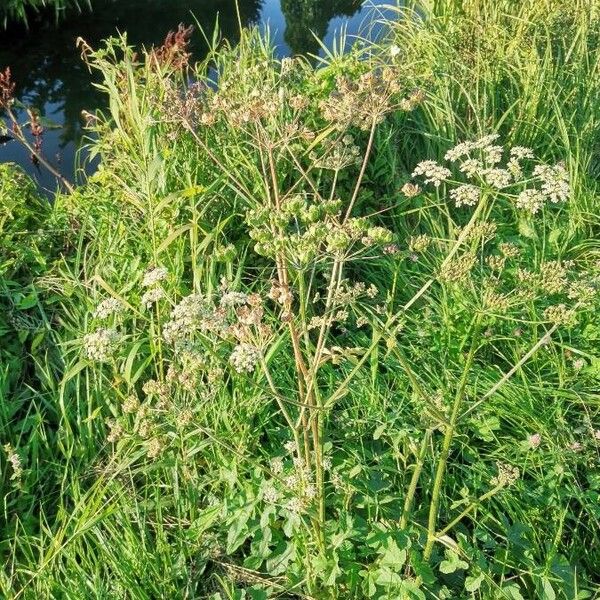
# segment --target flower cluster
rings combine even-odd
[[[573,267],[573,263],[569,261],[546,261],[541,263],[538,279],[539,285],[543,291],[552,294],[556,294],[565,291],[568,285],[568,278],[569,270]]]
[[[457,207],[477,205],[481,194],[481,189],[505,190],[518,185],[523,188],[515,196],[515,206],[532,214],[539,212],[546,202],[556,203],[567,201],[570,194],[569,177],[568,173],[562,164],[552,166],[543,164],[535,165],[528,179],[525,173],[525,161],[530,161],[535,158],[532,150],[522,146],[514,146],[509,149],[505,165],[501,166],[505,152],[502,146],[495,144],[499,134],[492,134],[473,141],[463,141],[447,151],[444,157],[446,161],[457,164],[458,171],[468,179],[473,180],[474,184],[461,184],[450,192],[450,197]],[[437,187],[450,180],[453,171],[432,160],[426,160],[418,164],[412,174],[413,177],[423,176],[426,183]],[[531,182],[540,184],[539,189],[531,186]]]
[[[316,168],[338,171],[353,165],[360,163],[360,148],[354,144],[354,140],[353,136],[346,134],[339,140],[327,140],[320,155],[316,151],[309,154]]]
[[[199,331],[214,331],[221,332],[226,325],[224,310],[215,309],[208,299],[201,294],[193,293],[183,298],[172,310],[169,321],[163,327],[163,337],[167,343],[174,344],[190,338],[195,333]]]
[[[342,281],[334,292],[333,299],[333,303],[342,306],[349,306],[355,304],[360,298],[365,297],[373,300],[378,294],[379,290],[373,283],[368,286],[362,281],[352,283],[348,281]]]
[[[545,309],[544,314],[544,318],[550,322],[559,325],[572,325],[575,319],[575,312],[573,309],[569,309],[563,304],[559,304],[557,305],[552,305]]]
[[[148,309],[154,304],[165,297],[165,292],[163,288],[159,286],[149,288],[142,296],[140,302],[144,308]]]
[[[273,68],[274,63],[266,60],[253,65],[243,64],[233,64],[229,71],[220,74],[219,86],[217,90],[205,90],[199,108],[198,122],[205,126],[211,126],[220,118],[236,129],[242,129],[261,122],[265,124],[283,111],[287,105],[285,87],[279,85],[278,78]]]
[[[168,396],[169,392],[168,387],[166,384],[153,379],[152,379],[145,382],[142,388],[144,394],[148,397],[155,397],[159,399],[164,400]]]
[[[510,157],[507,163],[507,168],[508,170],[516,180],[523,177],[523,169],[521,161],[525,159],[534,159],[535,157],[533,151],[529,148],[521,146],[513,146],[510,150]]]
[[[531,187],[520,192],[516,200],[516,207],[535,215],[543,207],[545,199],[544,195],[538,190]]]
[[[115,315],[123,312],[124,308],[120,301],[115,298],[111,297],[101,301],[95,310],[93,314],[94,317],[100,319],[106,319],[112,315]]]
[[[410,251],[416,253],[421,254],[425,252],[430,246],[432,241],[431,237],[424,234],[419,234],[421,235],[413,236],[409,239],[408,246]]]
[[[385,248],[392,240],[392,233],[385,228],[372,225],[366,218],[353,218],[343,219],[341,213],[342,203],[336,199],[321,201],[312,199],[307,196],[295,195],[283,200],[281,208],[264,207],[252,209],[246,215],[250,236],[255,242],[255,251],[259,254],[273,258],[278,254],[285,254],[292,264],[308,264],[317,257],[322,257],[326,254],[340,256],[351,251],[357,253],[366,249],[380,246]]]
[[[85,355],[90,360],[97,362],[106,362],[113,356],[120,338],[119,334],[115,329],[101,328],[94,332],[84,336],[83,341]]]
[[[123,401],[121,407],[122,411],[126,414],[131,414],[136,413],[140,406],[140,403],[138,397],[130,393]]]
[[[495,487],[507,487],[513,485],[518,479],[520,475],[519,469],[508,464],[498,462],[497,464],[498,474],[490,480],[490,484]]]
[[[168,275],[167,269],[163,267],[154,267],[146,272],[142,280],[142,287],[146,287],[150,288],[155,286],[166,279]]]
[[[243,343],[236,345],[230,357],[230,362],[234,369],[239,373],[249,373],[253,372],[261,357],[260,351],[255,347],[246,343]]]
[[[317,497],[317,487],[314,481],[313,476],[303,457],[297,455],[296,444],[290,440],[284,446],[286,450],[291,456],[291,462],[282,456],[273,457],[270,461],[269,469],[274,478],[264,480],[262,487],[262,499],[269,504],[278,504],[289,512],[297,514],[304,514]],[[326,472],[332,469],[331,460],[326,456],[323,460],[323,467]]]
[[[568,173],[562,164],[558,164],[554,166],[544,165],[538,165],[534,168],[533,175],[538,178],[541,183],[541,193],[553,203],[564,202],[568,200],[570,194],[569,177]]]
[[[12,481],[17,481],[21,479],[23,471],[22,466],[21,459],[17,452],[12,448],[11,444],[4,445],[4,450],[6,454],[7,460],[11,465],[12,469],[12,473],[10,479]]]
[[[497,224],[492,221],[481,221],[470,226],[466,231],[465,242],[473,241],[486,243],[494,238],[497,232]],[[458,232],[462,232],[462,228],[458,228]]]
[[[419,163],[414,170],[411,177],[424,176],[426,184],[432,184],[436,187],[438,187],[451,176],[451,171],[432,160],[426,160]]]
[[[388,67],[379,72],[369,71],[361,75],[356,79],[341,76],[337,78],[335,88],[326,99],[321,101],[320,106],[323,117],[341,131],[347,130],[351,126],[364,130],[369,130],[373,124],[379,123],[392,108],[394,104],[394,99],[400,90],[397,73],[393,67]]]
[[[421,188],[417,185],[410,182],[406,182],[402,187],[400,191],[408,198],[412,198],[415,197],[421,193]]]
[[[117,420],[113,419],[109,419],[107,422],[107,426],[109,427],[109,432],[107,436],[107,442],[112,443],[116,443],[124,436],[125,432],[122,426]]]
[[[513,176],[507,169],[497,168],[488,168],[483,173],[483,178],[488,185],[499,190],[510,186],[513,180]]]
[[[450,196],[457,207],[463,206],[474,206],[480,201],[480,188],[474,185],[468,184],[458,186],[458,187],[450,191]]]
[[[223,307],[229,307],[229,308],[243,305],[248,303],[249,298],[248,294],[240,292],[234,291],[227,291],[220,297],[220,305]]]
[[[443,281],[449,283],[459,283],[464,281],[468,276],[476,261],[476,255],[472,253],[467,252],[445,263],[440,270],[439,278]]]

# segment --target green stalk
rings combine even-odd
[[[405,529],[407,526],[411,511],[419,479],[422,472],[425,457],[432,433],[432,429],[427,429],[424,436],[414,469],[406,496],[400,521],[400,529]]]
[[[468,378],[478,346],[478,337],[481,320],[480,312],[475,318],[471,345],[453,405],[449,423],[446,427],[441,453],[435,475],[428,520],[427,537],[423,557],[427,562],[430,558],[436,538],[435,532],[437,525],[440,497],[448,459],[455,432],[461,405],[465,395]]]

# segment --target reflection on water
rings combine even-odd
[[[325,37],[330,20],[334,17],[342,15],[352,16],[361,6],[361,0],[333,0],[329,1],[299,0],[281,0],[281,10],[285,16],[286,26],[284,37],[287,44],[295,54],[316,54],[319,49],[319,43],[311,33],[312,31],[320,40]]]
[[[209,33],[217,22],[224,36],[235,41],[239,31],[235,0],[94,0],[94,11],[70,15],[56,27],[53,15],[32,23],[29,32],[19,26],[0,32],[0,69],[10,65],[17,87],[17,96],[23,102],[36,108],[41,115],[61,127],[47,130],[44,136],[44,153],[49,160],[59,164],[65,174],[73,173],[76,149],[82,135],[81,111],[103,107],[104,98],[93,86],[92,77],[81,60],[74,41],[80,36],[93,46],[98,46],[101,40],[120,31],[125,32],[131,45],[149,45],[161,43],[167,31],[181,22],[188,23],[196,21]],[[311,31],[319,37],[331,40],[333,30],[344,23],[350,33],[356,32],[368,11],[361,0],[238,0],[239,12],[243,25],[256,24],[270,28],[280,57],[292,53],[318,53],[319,46]],[[48,173],[36,172],[25,151],[14,142],[3,144],[0,139],[0,161],[16,161],[37,177],[42,186],[53,189],[56,183]],[[206,51],[201,34],[193,35],[192,50],[197,58]]]

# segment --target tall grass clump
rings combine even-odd
[[[10,598],[592,598],[597,591],[599,414],[598,285],[600,280],[593,161],[596,110],[581,81],[597,69],[592,49],[598,21],[569,21],[581,39],[533,26],[539,5],[500,5],[436,2],[387,25],[389,40],[327,55],[316,67],[304,57],[277,60],[268,37],[246,30],[235,48],[215,38],[206,60],[193,66],[186,46],[191,30],[181,27],[159,47],[136,53],[123,36],[95,50],[80,40],[83,59],[101,74],[110,109],[89,119],[101,168],[87,183],[50,207],[57,242],[43,270],[26,276],[49,326],[45,341],[24,348],[32,374],[0,387],[11,410],[2,416],[3,558],[0,590]],[[556,107],[536,102],[529,78],[517,77],[518,58],[538,71],[538,80],[555,90]],[[466,63],[463,45],[471,40],[475,6],[493,49]],[[492,28],[504,41],[531,34],[530,53],[550,52],[544,67],[522,48],[494,46]],[[575,94],[582,107],[576,122],[568,110]]]
[[[600,166],[597,159],[599,110],[597,101],[600,64],[597,51],[600,40],[600,8],[597,3],[581,2],[494,2],[475,0],[460,2],[443,1],[415,3],[409,8],[398,9],[398,18],[391,27],[390,41],[396,40],[406,54],[421,62],[429,70],[431,95],[415,126],[417,136],[412,136],[404,152],[412,152],[415,143],[430,154],[439,155],[449,140],[458,139],[494,129],[507,138],[539,149],[545,159],[569,159],[569,170],[588,174],[597,179]]]

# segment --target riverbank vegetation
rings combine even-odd
[[[6,598],[248,598],[581,599],[598,597],[600,423],[598,150],[600,113],[600,13],[587,2],[442,1],[399,10],[382,39],[355,45],[345,54],[328,51],[317,65],[301,57],[276,60],[268,40],[256,30],[244,31],[236,46],[216,41],[205,60],[193,66],[186,48],[189,31],[179,28],[162,47],[140,52],[115,38],[96,50],[81,42],[82,59],[101,75],[110,110],[88,117],[101,167],[85,184],[44,204],[23,174],[5,165],[0,172],[0,334],[0,429],[1,443],[0,590]],[[5,72],[0,102],[9,105],[11,85]]]

